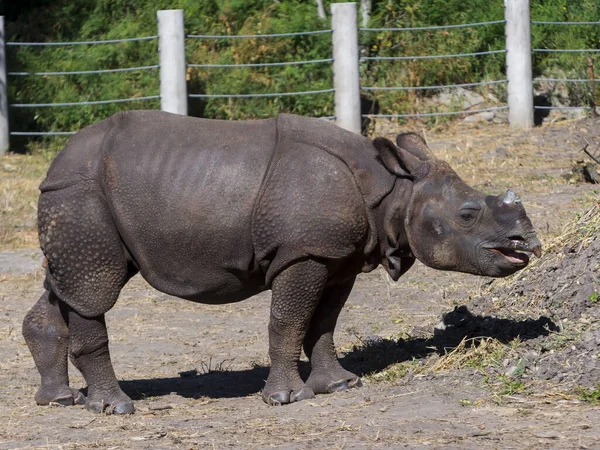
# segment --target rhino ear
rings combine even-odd
[[[396,142],[399,147],[404,149],[408,151],[415,156],[422,160],[433,160],[434,158],[428,147],[426,142],[424,138],[420,135],[416,133],[412,132],[405,132],[397,135]]]
[[[392,173],[400,177],[407,178],[417,181],[425,177],[429,170],[429,166],[427,162],[421,160],[409,152],[397,146],[389,140],[385,138],[378,137],[372,142],[379,153],[379,158],[387,169]]]

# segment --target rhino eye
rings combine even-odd
[[[473,202],[468,202],[463,205],[459,211],[459,216],[463,223],[469,223],[476,219],[481,209]]]
[[[461,220],[465,223],[469,223],[476,219],[481,209],[480,205],[475,201],[467,201],[463,203],[459,210],[459,216]]]

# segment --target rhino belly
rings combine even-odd
[[[221,139],[197,126],[189,132],[196,138],[185,137],[174,143],[171,139],[156,137],[151,148],[136,152],[140,143],[130,141],[123,145],[117,145],[104,162],[107,195],[122,239],[144,278],[156,289],[175,296],[206,303],[225,303],[238,301],[264,290],[264,276],[256,266],[251,236],[251,222],[255,203],[274,147],[275,131],[271,121],[258,121],[253,123],[232,124],[230,129],[221,130]],[[230,126],[218,122],[217,126]]]

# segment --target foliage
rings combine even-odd
[[[596,404],[600,403],[600,384],[599,382],[595,389],[591,389],[581,388],[579,390],[579,398],[583,401],[585,401],[595,405]]]
[[[19,4],[13,3],[8,14],[7,36],[9,41],[70,41],[110,39],[156,35],[156,11],[160,9],[185,9],[186,33],[224,35],[295,32],[329,28],[329,23],[319,19],[315,2],[296,0],[225,0],[123,0],[71,1],[25,0]],[[9,98],[11,103],[48,103],[104,100],[155,95],[159,93],[158,69],[122,73],[89,75],[9,77]],[[230,94],[292,92],[328,89],[332,87],[332,67],[327,63],[280,67],[244,68],[188,68],[188,93]],[[158,63],[156,40],[130,43],[56,47],[7,47],[9,72],[75,71],[154,65]],[[398,61],[371,61],[361,64],[362,86],[420,86],[454,84],[505,79],[505,62],[503,53],[478,57]],[[480,52],[504,48],[504,24],[442,30],[395,32],[360,32],[361,54],[371,56],[426,55]],[[189,63],[231,64],[236,63],[263,63],[331,58],[331,38],[329,34],[288,38],[261,38],[238,40],[208,39],[187,39],[187,59]],[[373,0],[372,27],[414,27],[502,20],[503,0]],[[283,111],[313,116],[333,116],[333,94],[321,94],[251,99],[190,99],[189,109],[192,115],[225,119],[236,119],[271,116]],[[11,129],[17,131],[59,131],[76,130],[123,109],[160,107],[157,100],[98,105],[66,107],[11,108]],[[583,25],[573,27],[532,25],[532,44],[534,48],[600,48],[600,27]],[[532,19],[550,21],[599,21],[600,13],[596,0],[532,0]],[[587,78],[585,54],[535,53],[534,74],[552,77]],[[420,99],[436,94],[435,90],[366,92],[382,113],[409,113],[421,110]],[[578,105],[588,100],[589,90],[586,84],[568,84],[569,95]],[[505,85],[478,87],[482,93],[492,92],[503,101]],[[327,11],[332,1],[325,1]]]

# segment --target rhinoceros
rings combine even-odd
[[[411,132],[398,135],[395,143],[385,138],[368,139],[321,120],[285,114],[267,120],[223,121],[187,117],[156,111],[132,111],[117,114],[78,132],[53,161],[41,186],[38,210],[39,241],[47,263],[43,295],[24,318],[23,333],[42,380],[34,399],[39,405],[85,403],[87,410],[119,414],[134,413],[133,401],[120,389],[111,363],[104,314],[112,308],[126,282],[138,273],[158,291],[197,302],[215,304],[238,302],[266,290],[272,290],[269,330],[270,372],[261,396],[269,405],[280,405],[362,385],[359,377],[339,365],[333,339],[337,318],[351,291],[357,275],[382,265],[395,281],[418,260],[433,268],[496,277],[509,275],[527,266],[530,253],[541,255],[541,244],[519,198],[511,189],[498,196],[485,195],[467,186],[448,164],[434,157],[421,137]],[[86,398],[68,385],[67,356],[89,384]],[[306,382],[299,375],[298,366],[302,346],[312,367]]]

